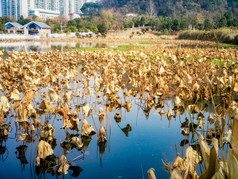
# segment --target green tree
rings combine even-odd
[[[214,25],[211,19],[210,18],[206,18],[204,22],[204,29],[206,30],[210,30],[214,28]]]
[[[90,23],[87,24],[86,28],[95,33],[98,33],[98,30],[97,25],[90,22]]]
[[[100,23],[98,24],[104,24],[107,30],[112,29],[113,26],[116,22],[115,23],[115,19],[111,11],[105,11],[105,10],[101,12],[99,17],[100,17],[101,20],[99,21]]]
[[[140,20],[140,25],[143,26],[146,24],[146,20],[145,16],[142,16]]]
[[[229,11],[224,14],[224,15],[227,21],[227,26],[230,26],[228,27],[233,26],[233,24],[234,16],[232,12]]]
[[[24,19],[23,15],[22,17],[21,15],[17,22],[22,25],[24,25],[30,22],[30,20],[28,19]]]
[[[77,32],[77,30],[76,26],[70,26],[66,28],[70,28],[68,29],[72,32]]]
[[[131,28],[134,28],[134,22],[132,20],[129,24],[130,29]]]
[[[10,19],[6,17],[0,17],[0,31],[5,31],[5,24],[10,21]]]
[[[106,37],[107,31],[106,25],[103,23],[101,24],[99,24],[97,25],[98,31],[102,36]]]
[[[172,30],[177,31],[181,30],[180,29],[180,20],[178,19],[174,19],[173,21]]]
[[[93,3],[89,2],[91,3],[84,3],[84,4],[81,9],[81,11],[85,14],[92,15],[100,12],[101,8],[102,8],[102,4],[100,3]]]
[[[228,26],[227,25],[227,20],[225,16],[222,16],[220,20],[219,19],[218,27],[220,28]]]
[[[69,20],[68,23],[68,27],[71,26],[75,26],[76,28],[77,25],[75,20]]]
[[[61,31],[61,26],[58,24],[54,24],[52,28],[52,32],[60,33]]]
[[[188,29],[189,23],[187,18],[181,18],[180,21],[180,30],[184,30]]]

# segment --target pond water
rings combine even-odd
[[[15,121],[15,114],[12,108],[9,115],[5,116],[5,123],[11,125],[9,136],[3,135],[4,131],[0,130],[0,179],[17,178],[73,178],[77,177],[90,179],[99,178],[123,178],[127,179],[136,178],[148,178],[147,172],[150,168],[154,168],[157,178],[169,178],[169,174],[165,169],[164,164],[161,160],[173,162],[177,155],[185,157],[185,151],[188,146],[198,147],[198,141],[195,136],[195,132],[186,137],[180,133],[182,123],[188,120],[195,125],[197,125],[197,131],[205,135],[209,126],[206,119],[201,125],[197,119],[201,114],[205,119],[214,112],[211,104],[207,103],[199,104],[201,112],[192,114],[187,111],[181,111],[174,109],[174,98],[169,98],[155,99],[155,105],[151,110],[147,105],[145,101],[140,101],[139,96],[133,97],[125,97],[122,90],[117,94],[123,96],[119,101],[123,104],[127,101],[133,104],[130,111],[122,107],[118,107],[110,106],[109,102],[105,100],[102,91],[97,98],[93,83],[93,79],[90,79],[89,85],[93,90],[93,96],[80,98],[75,96],[69,103],[72,111],[78,111],[78,118],[81,119],[80,126],[84,117],[82,111],[83,104],[88,103],[92,113],[85,118],[93,127],[98,133],[89,137],[81,137],[81,127],[79,131],[62,128],[63,124],[62,116],[51,113],[47,114],[41,110],[37,110],[37,118],[43,123],[52,125],[55,129],[54,134],[53,147],[54,155],[39,166],[36,166],[37,146],[39,137],[41,131],[36,130],[33,135],[25,132],[23,124]],[[71,164],[68,175],[64,175],[57,173],[53,169],[57,164],[55,159],[65,153]],[[70,86],[71,90],[76,94],[77,89],[83,91],[82,78],[79,68],[76,81],[71,81]],[[74,147],[68,147],[69,141],[69,136],[78,136],[84,145],[82,149],[78,149]],[[103,125],[106,130],[107,143],[98,143],[97,139],[99,130]],[[39,89],[38,93],[35,98],[34,105],[38,106],[42,101],[41,93],[47,94],[48,88]],[[167,113],[168,109],[173,109],[173,116],[170,120],[166,115],[160,115],[161,109]],[[99,107],[103,107],[105,115],[103,121],[100,121],[98,115]],[[205,169],[202,163],[196,167],[198,175]],[[121,114],[121,120],[114,120],[115,113]],[[54,106],[58,105],[54,102]],[[162,106],[160,101],[163,101]]]
[[[72,178],[77,177],[90,179],[97,178],[148,178],[147,171],[150,167],[155,168],[155,173],[158,178],[169,178],[169,174],[165,169],[161,159],[172,161],[176,158],[176,145],[178,154],[181,156],[189,145],[195,146],[197,144],[192,135],[187,138],[180,133],[181,123],[185,121],[185,117],[195,121],[198,114],[191,115],[186,110],[184,114],[175,116],[170,120],[164,115],[159,114],[160,108],[150,110],[149,114],[145,114],[146,107],[139,103],[137,98],[129,99],[133,105],[130,112],[123,108],[119,109],[107,110],[106,119],[100,124],[98,113],[98,108],[103,102],[99,100],[95,106],[95,98],[88,98],[84,100],[74,99],[70,106],[75,109],[86,100],[90,105],[90,108],[93,109],[93,113],[90,117],[86,117],[87,121],[98,131],[101,126],[106,126],[107,136],[108,141],[104,144],[100,145],[97,141],[97,134],[93,135],[89,139],[81,139],[84,144],[88,140],[88,144],[80,151],[76,149],[69,150],[67,156],[68,162],[80,156],[81,157],[72,162],[72,167],[64,178]],[[18,141],[21,133],[22,133],[18,124],[14,122],[14,118],[9,115],[7,120],[11,125],[11,131],[8,137],[1,136],[1,145],[0,168],[1,178],[56,178],[59,176],[46,170],[50,165],[35,167],[35,158],[37,154],[37,140],[38,138],[37,131],[34,137],[27,141]],[[56,139],[56,146],[54,149],[54,155],[57,156],[63,155],[64,151],[60,144],[66,142],[66,134],[76,134],[80,137],[80,132],[73,131],[68,129],[62,129],[63,122],[60,116],[53,115],[41,114],[40,120],[44,123],[46,121],[54,126],[55,130],[54,134]],[[163,110],[168,112],[168,108],[173,107],[172,99],[164,102]],[[114,119],[115,113],[120,113],[122,116],[121,122]],[[209,116],[209,112],[204,112],[205,119]],[[81,112],[78,119],[84,119]],[[206,130],[197,129],[201,132]],[[200,169],[198,168],[198,175]],[[30,141],[34,139],[34,142]]]
[[[94,43],[90,42],[86,43],[82,42],[81,43],[73,42],[38,42],[25,41],[21,42],[1,42],[0,45],[0,49],[4,49],[7,51],[13,51],[11,50],[22,51],[24,50],[29,51],[37,51],[48,52],[48,51],[57,49],[58,50],[65,50],[77,48],[81,48],[92,47],[90,48],[97,47],[104,48],[107,46],[104,44]]]

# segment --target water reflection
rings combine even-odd
[[[94,77],[82,80],[81,72],[85,77],[89,75],[85,69],[89,67],[84,64],[79,64],[74,67],[80,71],[72,79],[73,74],[71,70],[63,71],[66,67],[63,67],[61,73],[65,75],[69,80],[62,79],[62,75],[58,75],[55,79],[53,75],[49,75],[49,69],[44,67],[40,70],[44,72],[39,75],[45,75],[41,85],[37,85],[35,90],[31,91],[24,98],[25,102],[17,99],[16,93],[5,91],[4,95],[9,96],[13,95],[14,100],[10,100],[9,111],[5,117],[1,116],[0,134],[1,152],[2,157],[7,165],[0,164],[0,170],[2,174],[6,170],[8,165],[13,165],[14,174],[7,170],[8,178],[16,178],[16,175],[19,171],[19,166],[14,165],[16,158],[21,164],[20,172],[24,173],[25,178],[31,175],[23,170],[30,167],[30,171],[39,176],[46,175],[48,179],[62,175],[67,177],[71,176],[76,177],[80,175],[85,178],[117,178],[122,175],[126,178],[141,178],[140,170],[141,166],[137,164],[144,164],[145,169],[155,166],[164,179],[168,174],[162,169],[163,165],[161,162],[158,167],[158,162],[163,157],[161,153],[166,153],[172,162],[174,158],[172,152],[175,144],[179,146],[178,151],[183,154],[184,150],[188,146],[198,149],[198,142],[195,136],[197,131],[212,136],[218,136],[220,130],[214,127],[214,123],[220,126],[219,121],[214,119],[213,123],[209,123],[209,120],[204,121],[209,115],[210,104],[198,103],[187,104],[180,108],[174,106],[174,100],[170,98],[163,98],[159,93],[156,97],[146,96],[140,96],[135,89],[131,90],[132,97],[125,96],[122,90],[118,92],[118,96],[105,98],[106,89],[104,85],[94,85]],[[99,130],[103,126],[105,129],[105,137],[109,140],[102,142],[97,140],[99,134]],[[59,170],[62,166],[61,157],[67,157],[65,164],[69,170],[63,172]],[[31,98],[32,103],[25,105],[27,118],[24,112],[20,111],[21,104],[27,104],[26,98]],[[87,129],[92,127],[96,130],[93,136],[91,132],[87,132],[82,133],[83,129]],[[56,92],[49,88],[57,83]],[[30,84],[29,86],[20,89],[21,95],[26,88],[31,88]],[[88,121],[85,128],[81,124],[84,120]],[[15,134],[15,138],[7,139],[10,134]],[[6,143],[10,146],[9,159]],[[28,78],[35,72],[30,70]],[[167,115],[162,115],[162,110],[166,111]],[[7,120],[16,122],[7,124]],[[67,64],[62,64],[67,66],[71,63],[67,61]],[[215,105],[221,102],[215,100]],[[58,100],[53,101],[56,95]],[[93,60],[90,65],[95,65]],[[56,72],[61,67],[56,67]],[[26,67],[24,72],[30,68]],[[96,157],[99,152],[99,159]],[[168,116],[168,111],[172,112]],[[97,113],[101,110],[101,114]],[[15,124],[15,128],[11,127]]]
[[[56,49],[62,51],[70,49],[79,48],[88,48],[86,47],[95,48],[105,48],[106,46],[106,44],[95,43],[89,42],[88,43],[82,42],[79,43],[75,42],[31,42],[27,41],[25,42],[8,42],[0,43],[0,49],[4,49],[7,51],[14,51],[12,50],[21,51],[25,51],[23,50],[30,51],[34,51],[39,52],[37,51],[47,52],[51,50],[55,50]]]
[[[11,126],[8,124],[2,124],[4,125],[0,125],[0,161],[4,162],[8,157],[9,153],[8,148],[7,150],[6,142],[8,139],[8,135],[10,131]]]
[[[62,119],[57,120],[58,116],[56,115],[49,115],[42,111],[38,110],[36,116],[41,116],[43,122],[41,132],[33,129],[31,125],[27,122],[17,122],[15,130],[12,129],[11,133],[16,133],[16,139],[12,139],[10,143],[13,145],[14,141],[22,142],[24,143],[15,147],[15,153],[16,159],[20,161],[21,166],[19,171],[23,172],[29,167],[29,163],[35,163],[35,157],[36,151],[32,147],[42,140],[47,141],[51,146],[55,154],[47,156],[45,159],[40,159],[39,165],[33,165],[35,174],[40,177],[48,172],[47,178],[52,177],[57,177],[64,174],[58,172],[59,164],[59,156],[66,155],[69,163],[68,175],[76,178],[77,177],[83,175],[84,177],[88,175],[96,177],[96,175],[91,175],[87,172],[91,162],[95,160],[90,157],[94,155],[93,152],[96,152],[99,156],[98,160],[100,168],[103,169],[108,167],[108,159],[115,157],[111,151],[111,141],[113,144],[112,148],[116,147],[116,149],[120,154],[120,145],[116,144],[126,139],[130,145],[135,140],[142,138],[142,141],[146,142],[145,138],[149,138],[148,133],[155,131],[154,129],[163,130],[159,125],[155,126],[153,123],[153,119],[162,119],[162,121],[156,120],[162,124],[166,121],[166,124],[171,123],[171,127],[174,131],[174,124],[177,123],[176,128],[180,127],[186,131],[178,138],[175,139],[179,141],[178,146],[182,147],[178,150],[183,153],[187,145],[196,149],[200,146],[197,145],[198,141],[194,136],[195,131],[202,130],[196,121],[200,119],[208,116],[208,112],[195,112],[192,116],[192,123],[188,117],[189,113],[183,108],[173,108],[173,113],[176,114],[167,121],[165,116],[160,117],[159,112],[162,109],[166,111],[171,102],[168,100],[161,105],[161,102],[155,104],[155,105],[148,107],[148,103],[144,103],[139,106],[146,106],[151,109],[146,111],[146,116],[140,115],[145,113],[144,108],[137,111],[135,103],[131,103],[135,106],[129,113],[126,106],[120,109],[115,109],[117,105],[109,107],[104,117],[100,117],[93,113],[89,115],[94,126],[97,130],[106,123],[107,129],[107,137],[109,140],[106,142],[98,142],[96,139],[97,135],[81,136],[79,131],[67,129],[59,128],[63,123]],[[9,125],[5,124],[1,126],[0,135],[1,148],[0,149],[2,161],[6,160],[8,155],[6,146],[6,142],[8,139]],[[126,119],[126,115],[129,119],[137,113],[139,113],[139,123],[135,124],[135,120]],[[80,110],[79,106],[85,106],[80,104],[81,101],[74,100],[77,104],[74,103],[75,109]],[[108,120],[105,119],[112,115],[114,119],[109,126]],[[144,130],[148,132],[144,138],[140,135]],[[87,101],[91,101],[90,106],[94,103],[93,97],[87,99]],[[161,138],[160,133],[151,136]],[[93,111],[99,111],[98,106],[94,107]],[[120,156],[116,156],[116,159],[119,164]],[[77,138],[81,138],[81,143],[77,143]],[[149,150],[145,145],[143,148],[148,152]],[[129,151],[125,156],[132,155]],[[92,150],[97,145],[97,151]],[[146,128],[147,123],[152,125]],[[110,131],[117,133],[112,135]],[[83,164],[89,162],[89,164],[85,166]],[[33,145],[28,145],[28,143],[32,143]],[[119,106],[123,106],[120,102]],[[135,146],[131,149],[135,150]],[[99,168],[95,171],[99,172]],[[110,139],[113,138],[113,143]],[[99,120],[94,120],[94,118]]]

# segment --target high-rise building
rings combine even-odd
[[[28,0],[29,14],[30,15],[35,15],[43,19],[52,18],[60,15],[60,0]]]
[[[69,13],[75,13],[75,0],[69,0]]]
[[[55,11],[59,11],[59,0],[27,0],[30,1],[33,5],[33,1],[34,1],[34,5],[31,6],[35,8],[33,9],[41,9]]]
[[[2,17],[2,0],[0,0],[0,17]]]
[[[81,10],[80,10],[82,7],[84,3],[84,0],[75,0],[75,12],[77,13],[81,13]]]
[[[0,5],[1,3],[0,9],[1,7],[1,12],[0,14],[1,16],[5,16],[12,19],[17,19],[21,16],[25,17],[24,18],[28,17],[28,2],[25,0],[0,0]]]
[[[35,7],[35,0],[28,0],[28,9],[34,9]]]
[[[57,16],[61,14],[65,16],[68,19],[70,15],[75,14],[81,14],[81,9],[84,3],[91,2],[96,2],[99,0],[0,0],[0,16],[5,16],[13,19],[17,19],[21,16],[25,17],[26,18],[30,15],[36,15],[40,17],[45,19],[49,17],[49,18]]]
[[[28,13],[29,10],[28,5],[28,1],[26,0],[18,0],[17,5],[18,10],[17,13],[17,20],[20,16],[24,16],[22,17],[27,18],[28,16],[29,11]]]

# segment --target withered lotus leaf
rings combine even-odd
[[[88,103],[85,103],[83,107],[83,116],[88,116],[90,111],[90,108]]]
[[[48,93],[47,93],[50,100],[52,102],[58,101],[59,96],[57,94],[54,89],[50,88],[48,89]]]
[[[99,131],[99,135],[97,139],[99,142],[106,142],[107,140],[106,136],[106,132],[104,128],[105,127],[101,127],[101,129]]]
[[[10,99],[15,100],[16,101],[21,100],[20,92],[16,89],[14,89],[11,93]]]
[[[154,168],[150,168],[147,172],[149,177],[149,179],[156,179],[155,172]]]
[[[38,143],[38,152],[37,157],[41,158],[39,159],[44,159],[48,156],[53,155],[53,153],[54,153],[50,144],[42,140]]]
[[[85,118],[82,122],[81,133],[82,136],[89,136],[91,134],[95,134],[96,133],[92,126],[92,125],[89,124]]]
[[[205,164],[205,168],[208,168],[209,164],[210,154],[210,149],[203,136],[199,133],[197,133],[197,134],[199,141],[199,142],[201,149],[202,156]]]
[[[6,96],[1,96],[0,106],[0,110],[1,108],[5,114],[6,113],[10,110],[10,106],[9,101]]]
[[[174,102],[175,106],[178,107],[178,108],[183,106],[182,103],[181,98],[180,100],[179,96],[176,96]]]
[[[197,124],[203,131],[208,121],[208,128],[205,133],[206,137],[213,140],[214,147],[211,152],[203,136],[197,133],[205,168],[214,170],[211,176],[221,176],[215,168],[229,171],[226,178],[237,178],[237,160],[238,152],[237,121],[238,117],[236,98],[238,91],[237,70],[237,50],[227,49],[216,49],[209,47],[204,49],[196,48],[157,48],[133,50],[123,52],[111,50],[89,52],[91,51],[49,52],[44,53],[38,52],[9,52],[7,59],[0,58],[0,67],[1,71],[0,88],[2,92],[0,104],[0,127],[4,127],[9,119],[8,112],[13,112],[12,116],[22,129],[20,139],[24,142],[30,134],[24,132],[35,132],[35,127],[46,140],[52,142],[49,138],[53,138],[54,128],[52,118],[52,113],[57,121],[59,117],[63,118],[63,128],[79,131],[78,127],[80,123],[79,116],[82,108],[83,118],[81,136],[84,146],[78,137],[74,136],[67,140],[75,145],[78,150],[88,147],[90,137],[84,137],[96,132],[93,128],[85,119],[90,116],[94,117],[93,109],[98,109],[97,103],[106,108],[100,107],[98,116],[101,124],[104,118],[106,129],[107,122],[105,110],[111,112],[115,110],[116,114],[114,118],[117,123],[121,122],[121,116],[118,112],[123,106],[129,113],[132,109],[132,104],[140,106],[147,117],[152,109],[159,110],[160,115],[165,114],[163,106],[168,99],[174,99],[174,116],[186,114],[185,109],[192,113],[192,118],[200,115],[195,113],[207,111],[206,105],[212,101],[213,95],[217,113],[229,114],[233,112],[233,120],[224,126],[226,131],[233,124],[232,129],[227,131],[223,139],[223,143],[230,143],[232,147],[227,159],[228,168],[224,168],[225,162],[218,158],[218,141],[213,138],[214,136],[221,137],[224,133],[220,114],[214,114],[205,119],[201,115],[196,122],[185,121],[181,127],[181,134],[191,143],[190,137],[194,137]],[[199,154],[190,147],[186,151],[186,158],[177,157],[172,168],[171,178],[197,178],[195,167],[200,160]],[[38,148],[37,166],[47,156],[52,155],[53,151],[49,143],[40,140]],[[66,156],[62,155],[59,167],[57,171],[66,175],[68,169]],[[106,142],[106,130],[102,127],[99,132],[98,142]],[[128,136],[131,128],[129,124],[121,130]],[[171,121],[173,114],[172,109],[168,109],[167,117]],[[213,161],[209,160],[214,157],[220,164],[211,166]],[[4,128],[4,134],[8,134],[10,130]],[[153,177],[153,169],[150,169],[150,178]],[[220,96],[224,102],[224,111],[223,102],[219,101]],[[4,55],[0,50],[0,56]],[[44,116],[46,121],[42,120]]]
[[[68,170],[70,165],[67,163],[67,159],[65,155],[62,155],[60,159],[60,166],[58,170],[58,172],[64,174],[64,175],[68,174]]]
[[[81,141],[78,137],[72,137],[70,141],[75,145],[76,145],[77,150],[78,149],[81,149],[83,147],[83,143]]]
[[[172,113],[172,109],[168,109],[167,116],[169,118],[171,118],[173,114]]]
[[[97,114],[101,117],[105,116],[104,115],[104,112],[102,107],[100,107],[99,110],[99,114]]]

